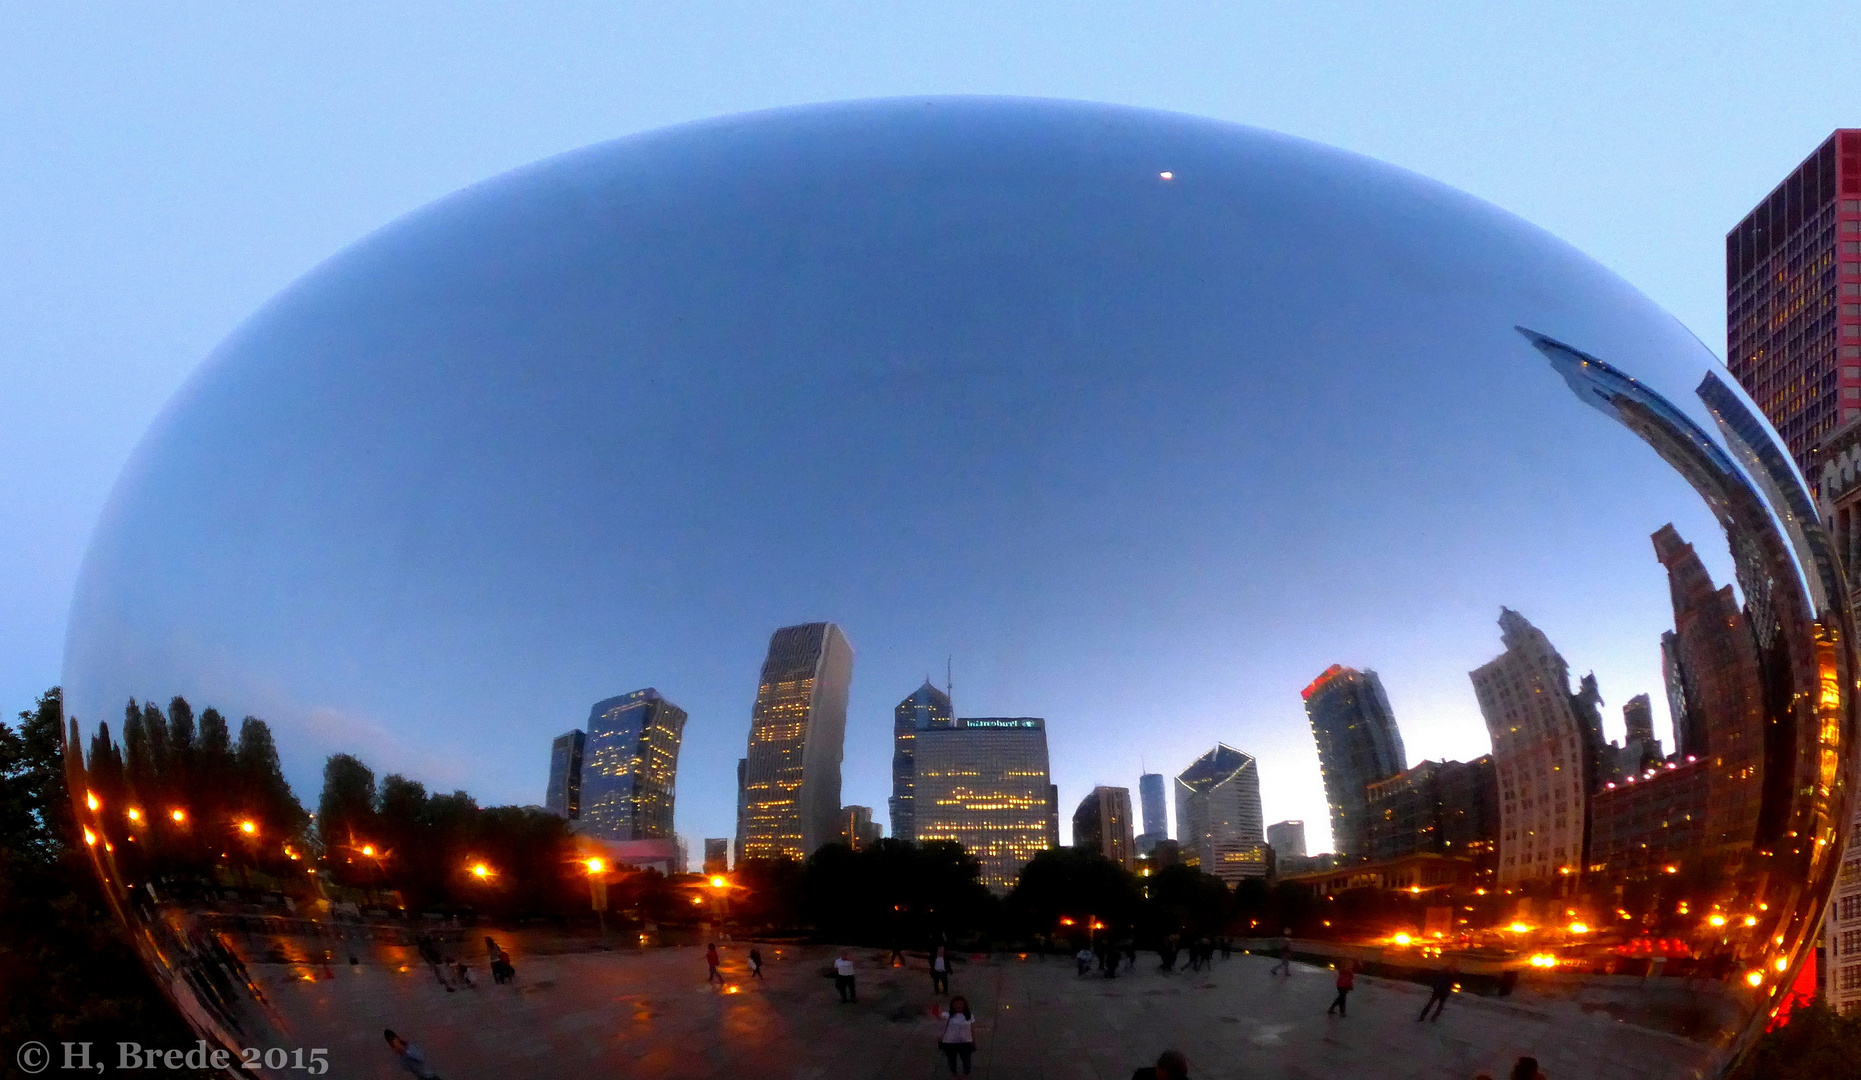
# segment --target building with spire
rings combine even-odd
[[[1330,816],[1334,849],[1341,858],[1363,858],[1369,855],[1367,790],[1369,785],[1392,777],[1406,769],[1406,752],[1390,705],[1377,674],[1333,664],[1303,690],[1302,696],[1317,748]]]
[[[914,811],[915,747],[919,731],[949,728],[954,718],[950,695],[932,685],[928,677],[920,687],[897,704],[894,711],[894,741],[892,767],[893,793],[887,802],[893,835],[897,839],[916,840],[916,827]]]
[[[1175,784],[1178,837],[1183,861],[1194,863],[1231,886],[1248,877],[1267,877],[1269,870],[1257,764],[1253,757],[1225,744],[1218,744],[1177,776]]]
[[[650,687],[596,703],[590,713],[585,744],[577,831],[587,836],[614,841],[673,840],[677,765],[686,713]]]
[[[752,712],[745,776],[745,856],[752,859],[785,857],[801,860],[841,834],[841,775],[847,703],[854,657],[851,645],[838,626],[822,622],[780,628],[772,635]]]

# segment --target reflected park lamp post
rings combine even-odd
[[[606,874],[607,866],[605,860],[597,857],[592,857],[584,860],[584,867],[587,873],[591,900],[591,906],[597,915],[600,933],[604,938],[607,934],[605,923],[605,913],[608,907],[607,882]]]

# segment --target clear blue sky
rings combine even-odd
[[[1276,129],[1387,160],[1474,193],[1549,229],[1623,275],[1722,350],[1722,232],[1835,126],[1861,123],[1861,89],[1848,77],[1861,16],[1852,4],[1751,5],[1302,5],[1299,12],[1225,5],[1017,5],[887,8],[859,5],[558,6],[549,12],[407,5],[167,12],[75,4],[0,11],[0,500],[0,701],[11,711],[57,679],[69,593],[88,533],[133,442],[203,355],[267,297],[363,233],[460,186],[549,154],[677,121],[773,105],[905,93],[1006,93],[1072,97],[1173,109]]]

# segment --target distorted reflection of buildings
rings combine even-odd
[[[838,841],[856,851],[870,847],[883,837],[883,826],[873,820],[872,807],[852,805],[841,808],[841,829]]]
[[[581,782],[581,808],[576,830],[586,836],[615,841],[673,840],[677,765],[686,713],[651,687],[595,703],[588,722]]]
[[[1021,868],[1038,852],[1059,846],[1057,788],[1051,783],[1045,720],[1031,717],[956,718],[948,726],[919,729],[914,742],[914,812],[917,841],[949,840],[959,843],[980,864],[982,884],[999,893],[1013,886]]]
[[[894,746],[892,765],[893,792],[887,802],[893,837],[910,841],[916,838],[914,788],[915,774],[914,750],[917,731],[949,727],[954,715],[949,693],[935,688],[926,677],[925,683],[895,706],[893,737]]]
[[[1370,859],[1381,862],[1424,852],[1466,859],[1470,864],[1470,876],[1491,882],[1495,852],[1494,838],[1500,825],[1495,764],[1490,754],[1471,761],[1424,761],[1388,779],[1371,784],[1368,790]]]
[[[736,769],[737,794],[736,809],[736,823],[732,849],[733,863],[742,861],[746,856],[748,813],[748,797],[747,780],[748,758],[739,758]]]
[[[1588,797],[1600,762],[1602,739],[1598,690],[1593,676],[1586,676],[1575,693],[1570,690],[1568,666],[1543,633],[1517,612],[1503,607],[1499,621],[1506,652],[1471,673],[1477,700],[1492,740],[1500,807],[1498,883],[1503,886],[1576,874],[1584,864]]]
[[[704,855],[703,872],[708,875],[726,874],[730,867],[729,849],[730,843],[729,838],[705,838],[704,843]]]
[[[1231,886],[1246,878],[1263,878],[1269,875],[1257,763],[1253,757],[1225,744],[1218,744],[1177,776],[1175,785],[1178,837],[1184,862],[1193,864]]]
[[[1134,839],[1139,854],[1148,855],[1158,841],[1168,839],[1169,831],[1165,790],[1166,782],[1163,774],[1146,772],[1140,775],[1139,786],[1143,831]]]
[[[1132,829],[1132,812],[1129,788],[1097,786],[1078,805],[1072,819],[1073,844],[1077,848],[1098,854],[1130,870],[1135,869],[1135,844]]]
[[[1360,671],[1333,664],[1301,692],[1317,747],[1322,777],[1330,812],[1334,848],[1341,856],[1368,857],[1369,852],[1367,789],[1370,784],[1390,778],[1406,768],[1406,753],[1386,694],[1375,671]]]
[[[549,775],[546,792],[545,808],[558,816],[572,821],[580,816],[580,790],[585,740],[585,733],[580,729],[574,729],[555,738],[552,744]]]
[[[1662,743],[1654,734],[1651,698],[1647,693],[1636,695],[1624,704],[1622,711],[1626,733],[1624,744],[1619,747],[1612,746],[1608,771],[1610,780],[1638,775],[1663,761]]]
[[[799,861],[839,835],[842,754],[853,657],[851,646],[838,626],[831,623],[812,623],[780,628],[772,636],[752,712],[745,777],[745,855],[749,858],[789,857]]]
[[[1267,825],[1266,836],[1268,845],[1274,854],[1276,869],[1279,873],[1287,873],[1289,866],[1300,865],[1307,857],[1307,844],[1304,821],[1300,820],[1285,820]]]
[[[1861,402],[1845,408],[1843,423],[1823,440],[1824,463],[1818,488],[1820,518],[1828,525],[1837,556],[1847,572],[1851,586],[1861,575]],[[1857,806],[1848,831],[1845,859],[1829,907],[1823,938],[1826,978],[1825,989],[1830,1005],[1844,1012],[1861,1010],[1861,848],[1861,804]],[[1853,354],[1844,357],[1844,378],[1861,378],[1861,343],[1843,346]],[[1861,222],[1861,205],[1845,208],[1846,219]],[[1861,295],[1861,277],[1844,285],[1851,295]],[[1849,320],[1861,326],[1861,319]]]

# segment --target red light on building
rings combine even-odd
[[[1339,664],[1333,664],[1327,669],[1302,691],[1302,700],[1309,700],[1313,694],[1345,671],[1344,667]]]

